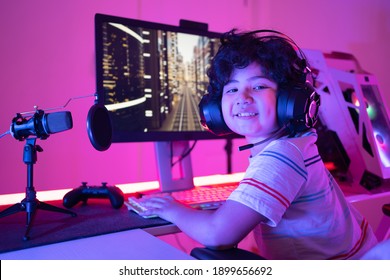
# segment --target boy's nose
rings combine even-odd
[[[242,104],[247,104],[251,103],[253,99],[252,98],[251,93],[249,89],[245,89],[238,95],[237,102],[236,100],[237,105]]]

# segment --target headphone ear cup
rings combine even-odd
[[[314,126],[318,118],[318,111],[320,104],[320,97],[312,85],[308,81],[302,86],[295,87],[290,90],[283,89],[278,91],[277,110],[278,121],[280,126],[286,125],[291,133],[300,132],[305,130]]]
[[[221,105],[221,95],[216,96],[215,94],[211,95],[206,93],[202,98],[199,104],[200,115],[201,121],[202,126],[211,132],[219,136],[221,136],[233,133],[228,127],[225,122],[223,116]]]
[[[290,119],[287,113],[287,105],[289,102],[290,95],[288,91],[284,89],[280,89],[277,93],[277,116],[278,122],[280,127],[282,127],[288,123]]]

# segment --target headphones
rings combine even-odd
[[[316,91],[310,80],[306,79],[306,81],[298,84],[292,85],[287,89],[278,89],[277,96],[277,117],[280,127],[285,127],[291,136],[296,133],[304,131],[312,127],[316,124],[318,117],[318,111],[320,104],[320,96]],[[233,133],[225,123],[222,112],[221,105],[222,94],[213,94],[207,93],[202,98],[199,104],[199,107],[202,126],[211,132],[219,136],[227,135]],[[290,44],[295,49],[297,49],[301,57],[301,68],[302,74],[314,80],[305,58],[303,51],[299,48],[291,38],[280,32],[272,30],[258,30],[243,34],[248,35],[256,33],[271,33],[271,35],[260,36],[259,39],[264,40],[275,38],[279,38],[284,40]]]

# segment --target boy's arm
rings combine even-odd
[[[266,218],[252,209],[236,201],[227,200],[218,210],[195,210],[168,198],[154,198],[146,202],[146,207],[152,207],[150,211],[146,212],[145,215],[156,214],[178,226],[181,230],[192,238],[205,246],[217,249],[221,249],[234,246],[244,238],[255,226],[261,222],[265,222]]]

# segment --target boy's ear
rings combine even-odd
[[[295,86],[289,89],[281,89],[278,91],[277,108],[277,113],[278,121],[280,126],[286,125],[290,132],[294,133],[303,131],[314,126],[318,118],[318,111],[320,104],[320,97],[310,82],[307,82],[302,85]]]
[[[222,95],[214,94],[205,94],[202,98],[199,104],[199,108],[201,121],[202,126],[211,132],[219,136],[227,135],[233,133],[228,127],[225,122],[223,116],[221,105],[221,101]]]

